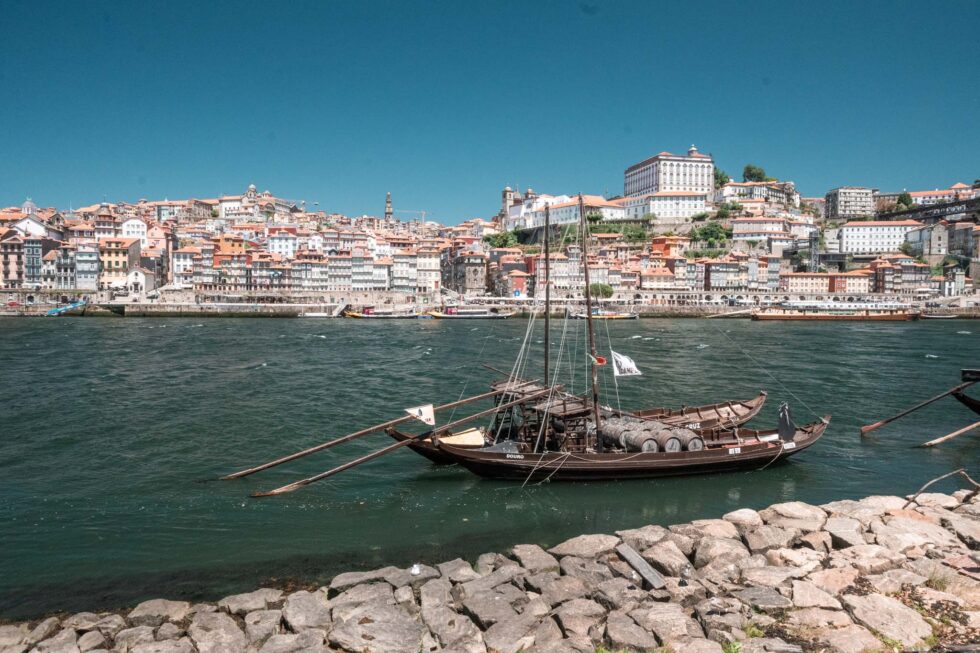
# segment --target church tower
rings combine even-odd
[[[385,208],[385,212],[384,217],[385,221],[390,223],[393,219],[393,210],[392,205],[391,194],[389,191],[386,196]]]

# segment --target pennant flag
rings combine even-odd
[[[435,426],[434,409],[433,404],[427,404],[425,405],[404,409],[408,414],[428,425]]]
[[[642,373],[638,368],[633,360],[627,356],[611,351],[613,362],[614,376],[627,376],[642,375]]]
[[[594,357],[589,353],[589,357],[593,364],[597,366],[603,366],[607,364],[606,358],[599,356]]]

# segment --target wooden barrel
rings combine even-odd
[[[654,453],[659,451],[659,445],[656,439],[655,433],[650,430],[629,429],[624,431],[621,437],[625,449],[630,452],[643,452]]]
[[[683,450],[688,451],[700,451],[704,449],[704,440],[691,430],[682,428],[674,429],[674,433],[680,440]]]
[[[663,429],[656,432],[655,439],[661,451],[671,453],[680,452],[682,449],[682,444],[680,439],[674,434],[673,430]]]

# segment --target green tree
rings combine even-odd
[[[606,299],[613,295],[614,291],[611,285],[600,283],[594,283],[589,286],[589,292],[591,296]]]
[[[911,196],[908,192],[904,192],[899,195],[896,203],[895,210],[907,210],[913,207],[914,203]]]
[[[621,228],[617,225],[607,223],[603,223],[591,223],[589,226],[589,233],[619,233]]]
[[[908,256],[912,256],[911,244],[907,241],[901,244],[899,248],[900,252]]]
[[[491,248],[508,248],[518,246],[518,240],[516,234],[513,232],[503,232],[501,233],[485,235],[483,239]]]
[[[719,222],[709,222],[701,227],[692,229],[690,236],[693,241],[707,241],[710,248],[715,247],[710,243],[724,242],[728,237],[728,233]]]
[[[743,182],[760,182],[766,180],[765,172],[763,168],[752,164],[746,164],[743,169]]]
[[[972,185],[973,188],[980,188],[980,179],[975,179]]]
[[[597,223],[602,221],[603,219],[601,212],[594,211],[589,213],[585,216],[587,221],[592,224]]]
[[[711,213],[704,211],[706,212],[701,212],[696,214],[692,217],[692,221],[702,221],[706,220],[710,217]]]
[[[643,227],[636,225],[626,225],[623,231],[624,238],[629,242],[640,242],[646,240],[647,235],[646,231]]]
[[[648,223],[652,223],[656,221],[657,220],[657,216],[654,212],[650,212],[650,213],[645,214],[642,219],[646,222]]]
[[[719,188],[723,186],[731,180],[730,176],[718,167],[714,167],[714,176],[715,188]]]

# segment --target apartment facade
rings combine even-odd
[[[700,153],[693,144],[685,155],[678,155],[665,151],[627,168],[624,174],[624,195],[635,196],[664,191],[680,191],[704,193],[710,197],[714,190],[714,166],[712,156]]]
[[[825,197],[825,216],[827,220],[860,218],[873,215],[875,211],[875,190],[870,188],[845,186],[834,189],[828,192]]]

